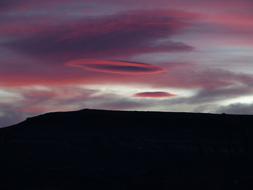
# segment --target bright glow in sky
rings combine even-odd
[[[0,0],[0,127],[13,124],[31,116],[53,111],[75,110],[85,108],[129,110],[204,112],[247,114],[253,114],[253,34],[253,0],[247,0],[137,0],[46,0],[42,1],[22,0]]]

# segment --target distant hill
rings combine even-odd
[[[29,190],[48,189],[115,189],[119,190],[152,189],[162,190],[166,189],[213,189],[252,189],[253,183],[253,116],[214,114],[182,113],[147,112],[108,111],[98,110],[80,110],[82,111],[49,113],[28,119],[20,124],[0,129],[0,148],[1,152],[0,163],[0,189],[24,189]]]

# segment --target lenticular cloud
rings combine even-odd
[[[164,72],[165,70],[160,67],[144,63],[130,62],[123,61],[105,60],[85,59],[80,59],[72,61],[66,63],[66,65],[72,67],[76,67],[87,70],[92,70],[92,71],[108,73],[123,74],[154,74]]]

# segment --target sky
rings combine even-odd
[[[8,126],[21,121],[26,118],[48,112],[77,110],[86,108],[95,109],[157,111],[188,112],[248,114],[253,114],[253,4],[253,0],[104,0],[46,0],[42,1],[24,0],[0,0],[0,127]]]

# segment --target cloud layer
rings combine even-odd
[[[19,37],[14,41],[5,42],[4,46],[18,52],[41,58],[61,60],[79,57],[84,58],[113,57],[123,56],[123,57],[145,53],[156,52],[167,52],[190,51],[194,48],[181,42],[169,41],[165,43],[157,42],[159,40],[170,37],[180,32],[183,28],[187,26],[187,21],[192,19],[187,17],[192,16],[183,12],[165,11],[134,11],[120,14],[75,20],[70,23],[57,24],[52,26],[51,24],[39,26],[35,30],[31,30],[31,25],[26,26],[22,25],[13,29],[15,34],[19,29],[27,32],[19,36],[19,33],[14,35]]]
[[[30,116],[50,111],[69,110],[81,109],[86,107],[100,109],[178,111],[203,112],[251,113],[253,86],[252,56],[253,46],[253,29],[252,18],[253,1],[249,0],[215,0],[211,1],[203,0],[97,0],[90,1],[86,0],[46,0],[41,2],[29,0],[1,0],[0,6],[0,126],[9,125]]]

